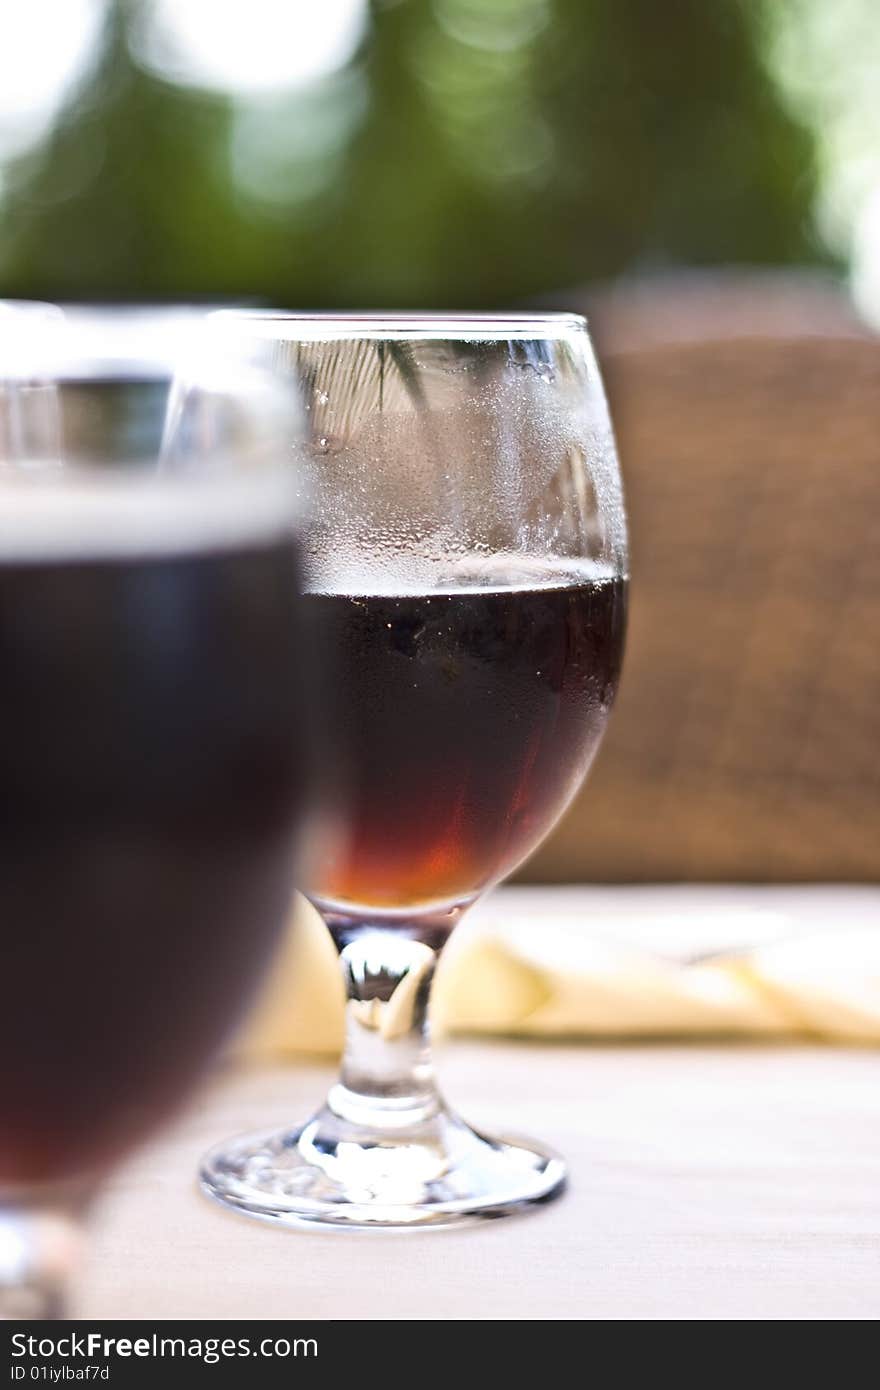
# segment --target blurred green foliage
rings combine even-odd
[[[41,144],[7,168],[0,213],[0,293],[48,297],[250,297],[292,306],[498,306],[634,268],[731,262],[815,262],[824,258],[810,228],[816,176],[812,137],[785,108],[762,60],[766,0],[374,0],[367,36],[348,67],[296,88],[246,97],[200,90],[163,77],[137,60],[131,34],[145,0],[112,0],[98,57]]]

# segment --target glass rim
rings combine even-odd
[[[210,314],[187,303],[52,303],[0,300],[0,384],[23,386],[51,380],[64,385],[85,384],[112,386],[158,384],[181,379],[234,396],[241,395],[245,386],[238,378],[246,374],[251,385],[279,391],[278,378],[265,365],[246,360],[234,339],[210,333]]]
[[[378,311],[340,312],[292,311],[276,309],[223,308],[209,313],[210,320],[243,321],[259,326],[259,336],[291,341],[355,338],[390,340],[405,339],[479,341],[554,339],[589,334],[585,315],[564,311],[528,312],[390,312]]]
[[[0,315],[19,316],[39,316],[55,319],[63,318],[63,311],[60,305],[49,301],[30,299],[0,298]]]

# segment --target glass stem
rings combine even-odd
[[[395,1130],[432,1119],[443,1106],[432,1064],[429,1012],[431,987],[440,953],[463,908],[455,908],[450,912],[411,922],[368,921],[323,914],[338,950],[346,992],[346,1036],[339,1084],[332,1088],[328,1100],[330,1111],[351,1124]]]
[[[68,1300],[71,1277],[78,1265],[82,1246],[82,1222],[84,1202],[79,1198],[66,1196],[55,1199],[42,1194],[33,1198],[19,1194],[7,1197],[0,1193],[0,1321],[58,1319],[69,1317]]]

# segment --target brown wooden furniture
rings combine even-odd
[[[822,284],[744,278],[706,281],[598,296],[594,304],[594,327],[616,424],[631,517],[632,595],[629,645],[620,700],[591,778],[564,821],[519,876],[533,880],[880,880],[880,342],[854,321],[842,302]]]

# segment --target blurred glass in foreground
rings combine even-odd
[[[0,915],[4,962],[0,1006],[0,1317],[58,1316],[76,1240],[76,1223],[107,1171],[184,1097],[250,1000],[281,926],[291,897],[295,842],[305,788],[306,743],[295,530],[297,509],[285,453],[298,425],[295,403],[279,381],[223,356],[177,315],[97,312],[59,320],[13,310],[0,314],[0,417],[6,420],[0,464],[0,820]]]

